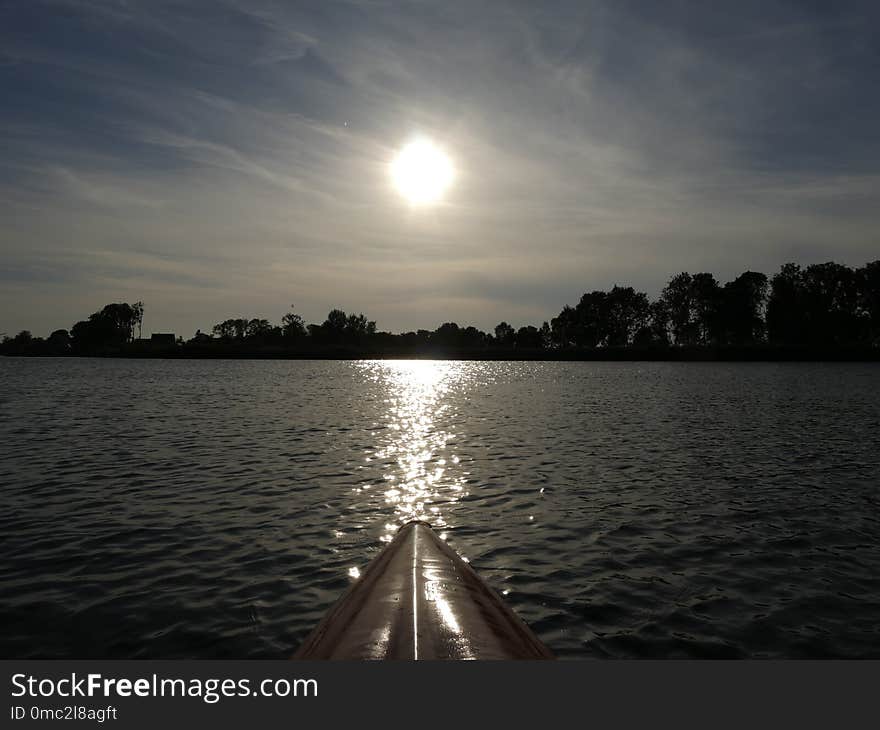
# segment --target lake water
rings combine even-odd
[[[0,546],[0,626],[3,657],[286,657],[404,520],[427,518],[560,657],[880,657],[880,366],[869,364],[550,363],[423,361],[291,361],[0,359]]]

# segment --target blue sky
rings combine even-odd
[[[320,321],[331,307],[366,312],[383,330],[433,328],[448,320],[490,328],[503,318],[518,326],[548,319],[586,290],[630,283],[655,295],[675,272],[709,270],[724,281],[749,268],[773,274],[784,261],[863,263],[880,255],[880,6],[872,2],[445,2],[361,0],[306,2],[158,2],[154,0],[0,0],[0,252],[0,333],[28,328],[38,334],[69,325],[110,301],[145,301],[145,331],[173,331],[186,336],[233,315],[279,319],[292,302],[308,321]],[[430,135],[448,150],[457,168],[456,182],[441,205],[413,210],[392,190],[387,167],[396,150],[415,133]]]

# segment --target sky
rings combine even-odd
[[[28,329],[38,336],[71,325],[111,301],[145,302],[144,330],[191,335],[231,316],[279,320],[291,305],[309,322],[321,322],[331,308],[364,313],[386,331],[433,329],[448,320],[489,330],[500,321],[539,325],[590,290],[630,284],[654,297],[677,271],[712,271],[722,283],[749,269],[772,274],[785,262],[814,263],[832,260],[855,266],[880,257],[880,4],[873,2],[703,2],[378,0],[164,2],[160,0],[0,0],[0,334]],[[429,136],[451,156],[455,181],[438,204],[414,208],[393,189],[388,169],[395,152],[416,135]]]

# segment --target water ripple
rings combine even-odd
[[[0,484],[5,508],[0,514],[2,655],[8,657],[286,657],[402,521],[427,518],[562,657],[880,657],[880,483],[880,371],[873,365],[592,363],[348,362],[31,360],[0,359]]]

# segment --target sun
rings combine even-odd
[[[420,137],[409,141],[396,155],[390,166],[392,180],[397,191],[412,205],[426,205],[438,202],[452,184],[454,177],[454,169],[451,159],[441,148],[428,138]]]

